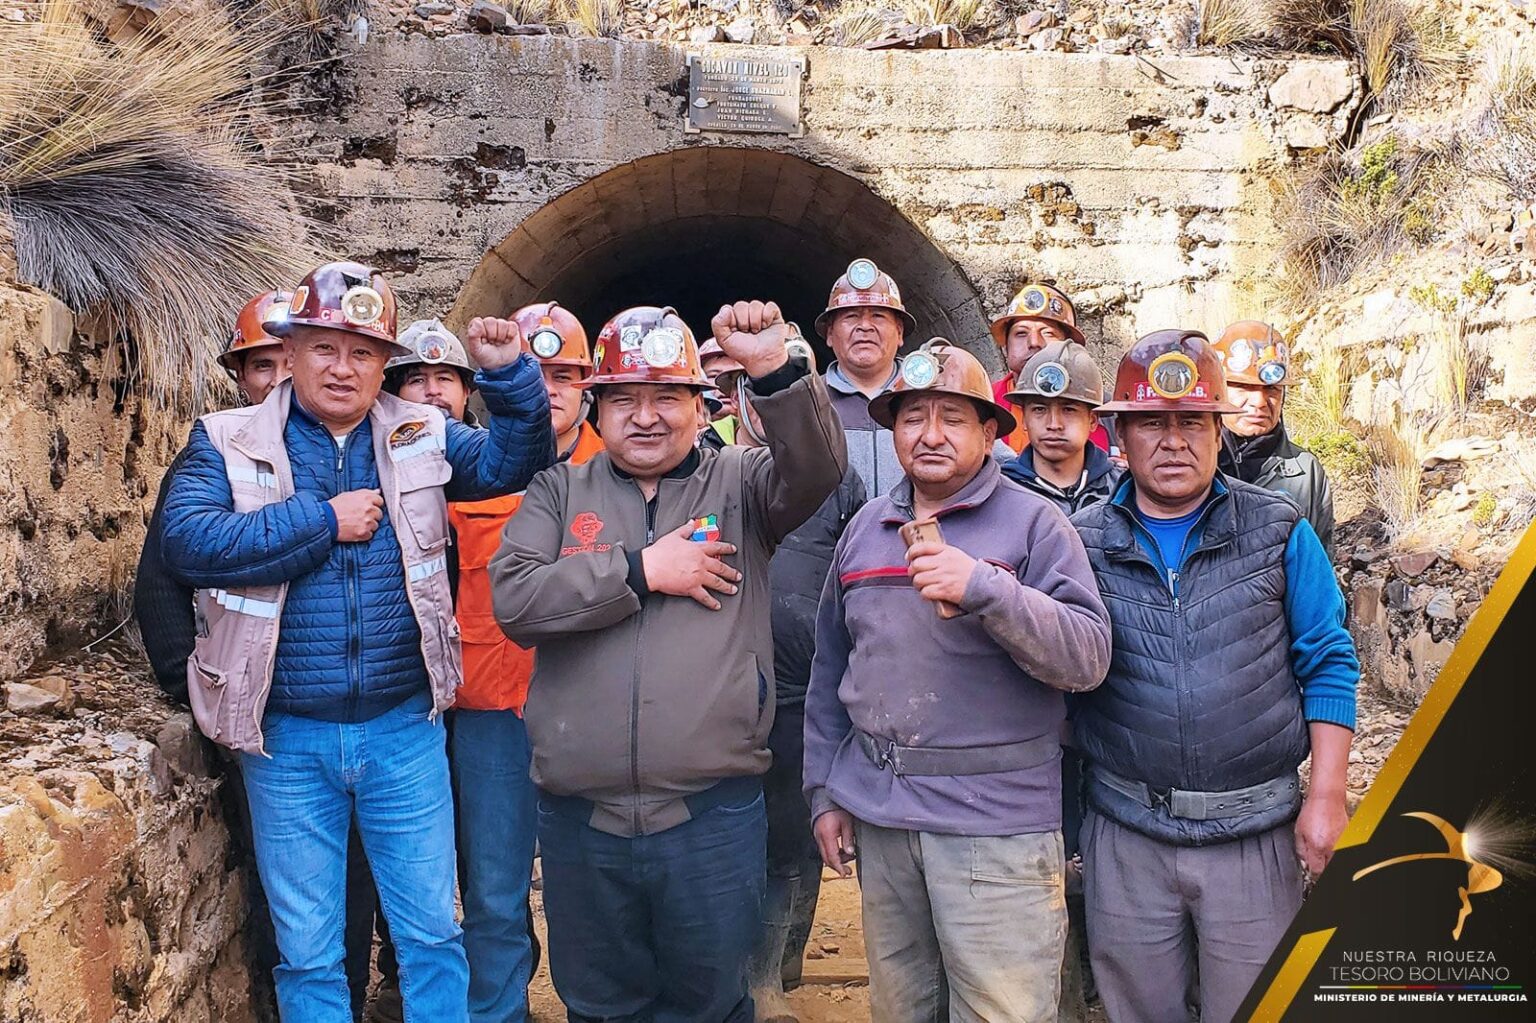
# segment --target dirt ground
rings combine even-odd
[[[808,947],[802,987],[787,996],[801,1023],[867,1023],[870,1017],[864,947],[860,923],[859,893],[856,880],[839,880],[829,873],[824,878],[814,927]],[[542,963],[530,986],[530,1018],[533,1023],[565,1023],[565,1012],[553,988],[546,961]],[[545,930],[540,893],[535,892],[535,912],[541,936]]]

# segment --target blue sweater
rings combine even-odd
[[[1286,580],[1284,606],[1291,639],[1291,668],[1302,689],[1304,717],[1308,720],[1336,724],[1353,730],[1356,723],[1356,688],[1361,668],[1345,623],[1345,603],[1326,552],[1311,523],[1302,518],[1290,534],[1284,557]],[[1198,545],[1205,520],[1205,505],[1184,516],[1168,520],[1150,516],[1131,503],[1137,524],[1136,539],[1169,581],[1171,592],[1178,593],[1178,574],[1187,553]],[[1123,487],[1113,500],[1124,503],[1130,491]]]
[[[327,500],[344,491],[380,487],[369,418],[353,429],[339,452],[333,436],[294,399],[283,436],[293,469],[295,496],[248,513],[235,513],[224,461],[200,421],[192,430],[185,464],[173,481],[165,507],[164,557],[171,572],[189,586],[225,588],[290,583],[281,621],[268,709],[333,721],[354,722],[373,718],[429,686],[419,629],[408,598],[400,546],[387,511],[370,541],[338,544],[336,519]],[[488,430],[475,429],[450,419],[446,423],[446,457],[454,472],[445,489],[449,501],[474,501],[520,490],[553,459],[553,438],[546,391],[536,362],[526,354],[509,368],[477,374],[476,380],[491,415]]]

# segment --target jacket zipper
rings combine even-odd
[[[349,688],[348,697],[349,718],[356,718],[361,693],[359,670],[361,654],[361,609],[359,605],[356,578],[356,566],[350,544],[341,546],[347,597],[347,609],[349,621],[349,650],[347,667]],[[337,444],[338,455],[337,459],[338,495],[350,488],[346,463],[346,449],[349,441],[345,439]]]
[[[632,827],[636,835],[643,834],[640,789],[638,718],[640,701],[641,656],[646,604],[643,600],[635,630],[635,655],[633,659],[634,668],[631,681],[630,752],[632,814]],[[637,483],[634,488],[644,505],[646,523],[645,546],[649,546],[654,542],[656,507],[659,502],[661,481],[657,480],[657,497],[653,500],[646,500]]]

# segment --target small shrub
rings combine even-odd
[[[1453,295],[1441,292],[1436,284],[1431,283],[1423,286],[1414,286],[1410,288],[1410,299],[1416,304],[1429,311],[1447,314],[1454,312],[1458,301]]]
[[[1498,506],[1498,501],[1491,492],[1484,491],[1480,496],[1474,507],[1472,519],[1474,525],[1481,529],[1485,529],[1492,525]]]
[[[900,0],[900,10],[908,22],[921,28],[947,24],[962,32],[978,26],[985,9],[984,0]]]
[[[1410,201],[1404,211],[1402,226],[1404,233],[1410,241],[1420,245],[1426,245],[1434,241],[1440,232],[1439,219],[1439,212],[1435,197],[1431,192],[1427,191]]]
[[[1263,5],[1240,0],[1198,0],[1196,39],[1200,45],[1223,47],[1250,42],[1264,37],[1270,29]]]
[[[1320,461],[1330,476],[1336,480],[1364,478],[1369,473],[1371,466],[1370,456],[1364,444],[1353,433],[1341,431],[1307,438],[1305,445]]]
[[[1480,266],[1476,268],[1461,284],[1461,295],[1476,307],[1485,304],[1491,297],[1495,287],[1495,282],[1486,269]]]
[[[622,33],[623,0],[566,0],[566,14],[568,19],[586,35],[598,38],[616,38]]]
[[[1361,152],[1359,173],[1346,179],[1339,192],[1345,199],[1364,202],[1378,208],[1385,206],[1391,198],[1399,183],[1399,175],[1393,164],[1398,152],[1398,138],[1394,135],[1366,147]]]
[[[1417,417],[1399,412],[1394,418],[1373,428],[1369,434],[1366,446],[1371,469],[1373,495],[1387,522],[1391,534],[1395,539],[1411,532],[1417,524],[1422,510],[1423,459],[1432,446],[1433,426]]]

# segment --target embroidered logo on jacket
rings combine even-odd
[[[426,427],[426,421],[414,421],[405,423],[397,427],[391,434],[389,438],[389,445],[392,450],[411,444]]]
[[[573,520],[569,528],[574,537],[580,542],[576,545],[563,547],[560,552],[562,556],[576,553],[595,552],[601,553],[611,550],[612,544],[600,544],[596,541],[605,524],[594,512],[585,511],[578,514]]]

